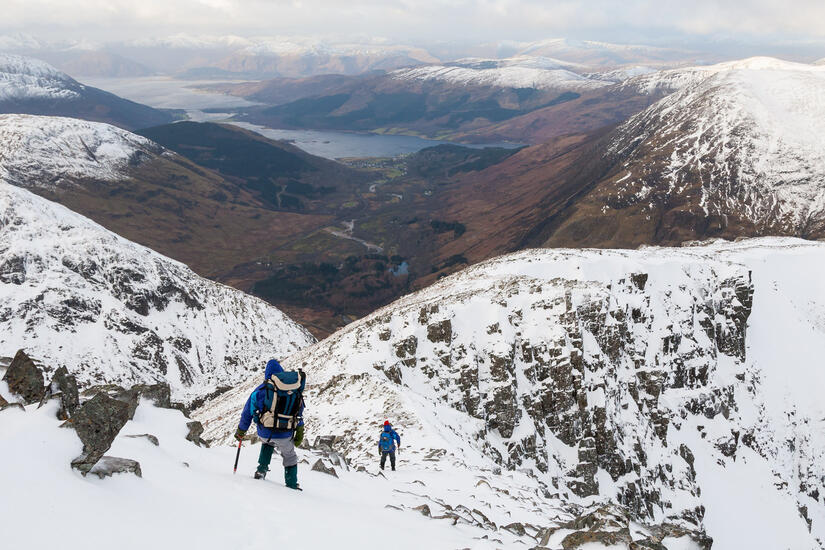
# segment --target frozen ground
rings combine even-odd
[[[360,549],[388,544],[399,549],[508,548],[516,539],[506,531],[496,536],[501,543],[481,539],[490,532],[467,525],[453,525],[451,520],[432,520],[407,507],[426,501],[417,494],[483,508],[492,519],[511,513],[501,508],[508,499],[494,492],[471,471],[445,471],[409,469],[402,457],[398,472],[387,472],[386,478],[368,473],[339,471],[339,478],[310,470],[306,462],[299,465],[299,480],[305,491],[295,492],[283,486],[282,470],[276,453],[269,481],[252,480],[259,446],[244,446],[237,475],[232,474],[235,451],[233,447],[200,448],[186,440],[185,420],[180,412],[141,404],[134,419],[126,424],[107,455],[139,460],[143,478],[123,473],[102,480],[91,475],[85,478],[69,468],[69,461],[80,453],[82,445],[72,429],[61,429],[55,415],[57,403],[53,401],[41,409],[31,406],[24,412],[14,407],[0,412],[0,484],[6,497],[0,500],[0,517],[15,529],[3,529],[4,548],[53,549],[57,539],[65,550],[108,547],[114,543],[122,549],[173,548],[196,548],[200,550],[257,549],[282,547]],[[154,434],[160,442],[157,448],[145,438],[125,438],[126,434]],[[301,458],[315,460],[309,451],[300,451]]]

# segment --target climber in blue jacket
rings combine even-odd
[[[277,447],[281,455],[285,472],[285,485],[290,488],[300,490],[297,479],[297,469],[298,457],[294,448],[302,443],[304,436],[303,412],[304,408],[303,393],[306,378],[303,372],[285,372],[277,360],[273,359],[266,364],[264,382],[257,387],[246,401],[235,436],[239,441],[243,439],[253,420],[255,420],[258,434],[262,443],[255,479],[265,479],[273,452]]]
[[[380,436],[378,446],[381,457],[380,464],[380,468],[384,470],[387,457],[390,456],[391,467],[394,472],[396,468],[396,441],[398,444],[398,449],[400,453],[401,438],[386,419],[383,426],[383,430]]]

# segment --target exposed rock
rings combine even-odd
[[[72,466],[81,471],[85,476],[104,455],[122,428],[129,421],[129,408],[128,404],[110,397],[105,393],[101,392],[81,405],[74,414],[64,425],[74,428],[83,444],[83,453],[72,461]]]
[[[570,484],[571,490],[579,496],[585,497],[599,494],[599,485],[595,478],[598,468],[596,461],[598,457],[594,438],[590,437],[581,440],[578,451],[578,456],[579,462],[576,468],[576,474],[578,479]]]
[[[401,359],[410,357],[414,358],[417,350],[418,340],[416,336],[410,336],[396,343],[394,346],[396,356]]]
[[[502,529],[509,531],[519,536],[526,536],[526,531],[524,525],[521,523],[514,522],[509,524],[502,527]]]
[[[310,448],[324,451],[328,453],[334,451],[334,444],[338,436],[332,435],[325,436],[317,436],[314,443]]]
[[[397,384],[401,384],[402,382],[403,374],[398,362],[390,365],[382,364],[375,365],[374,368],[383,372],[387,377],[391,381]]]
[[[132,434],[124,436],[130,438],[144,438],[148,440],[152,444],[155,446],[159,446],[159,441],[157,437],[151,434],[145,433],[147,434]]]
[[[19,396],[23,399],[25,404],[39,403],[45,394],[46,388],[44,381],[43,373],[40,367],[21,349],[17,353],[8,368],[4,376],[3,380],[7,382],[10,391],[14,394]]]
[[[25,413],[25,408],[23,404],[16,402],[12,402],[14,403],[7,403],[4,405],[0,404],[0,411],[4,410],[8,408],[19,408],[19,409],[24,411]]]
[[[168,383],[163,382],[150,385],[142,384],[136,385],[131,388],[131,390],[138,393],[142,397],[151,400],[157,407],[164,408],[173,408],[171,400],[171,391]]]
[[[131,459],[107,456],[103,456],[87,473],[96,475],[101,479],[111,476],[117,473],[132,473],[138,477],[142,477],[142,472],[139,462]]]
[[[448,319],[438,323],[432,324],[427,327],[427,336],[430,341],[434,343],[442,343],[449,344],[452,336],[452,326],[451,321]]]
[[[192,442],[198,446],[209,447],[209,443],[201,438],[204,428],[202,424],[198,421],[191,421],[186,424],[189,431],[186,437],[187,440]]]
[[[315,463],[310,470],[327,474],[332,476],[338,478],[337,472],[334,467],[329,466],[329,467],[324,464],[323,460],[319,459]]]
[[[561,543],[563,550],[573,550],[594,543],[599,543],[604,546],[620,545],[633,550],[667,550],[661,543],[663,539],[670,537],[677,538],[688,537],[703,550],[710,550],[713,542],[702,530],[690,530],[671,524],[648,525],[636,522],[636,534],[631,537],[631,523],[633,523],[629,509],[608,505],[585,510],[572,520],[557,527],[548,529],[536,534],[541,546],[548,544],[551,535],[559,530],[572,531],[566,534]],[[639,530],[639,526],[644,528]]]
[[[431,517],[431,511],[428,505],[427,504],[423,504],[413,508],[413,510],[420,512],[423,515],[427,517]]]
[[[69,373],[64,365],[55,371],[51,384],[47,388],[40,404],[42,406],[44,402],[53,398],[59,398],[61,404],[56,416],[61,420],[68,420],[80,404],[79,394],[77,382],[74,376]]]

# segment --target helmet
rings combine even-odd
[[[390,424],[391,423],[387,420],[386,419],[383,425],[385,426],[389,426]]]

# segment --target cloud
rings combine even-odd
[[[640,40],[712,36],[737,37],[748,39],[825,39],[825,3],[821,0],[693,0],[689,2],[670,0],[379,0],[54,0],[3,0],[0,33],[21,32],[51,33],[76,39],[109,40],[165,35],[176,32],[251,35],[287,33],[383,36],[398,39],[453,41],[472,40],[531,40],[552,36],[565,36],[628,40],[636,37]]]

